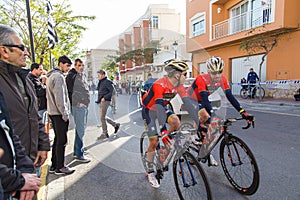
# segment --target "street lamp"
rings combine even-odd
[[[175,51],[175,59],[177,59],[177,51],[178,45],[177,41],[173,41],[175,42],[172,44]]]

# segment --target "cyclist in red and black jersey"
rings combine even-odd
[[[208,74],[199,74],[191,85],[187,90],[187,92],[191,98],[198,101],[198,103],[202,105],[206,110],[211,117],[213,112],[211,104],[209,101],[208,96],[219,88],[221,87],[224,91],[227,98],[232,105],[242,116],[245,120],[246,119],[250,124],[251,122],[248,117],[248,113],[243,109],[237,100],[232,94],[230,87],[226,78],[222,74],[224,66],[223,60],[219,57],[213,57],[209,58],[206,63]],[[211,155],[210,157],[211,165],[217,166],[218,164]],[[208,123],[211,122],[209,118]]]
[[[148,179],[151,186],[157,188],[160,186],[155,177],[153,165],[154,154],[157,147],[159,143],[158,138],[158,132],[156,129],[155,119],[158,119],[159,128],[159,132],[161,133],[163,141],[169,141],[166,143],[171,143],[168,133],[179,129],[180,125],[180,121],[177,115],[171,110],[166,106],[171,99],[178,93],[181,97],[184,103],[185,107],[196,123],[199,124],[198,119],[197,112],[195,112],[195,106],[199,107],[196,103],[192,104],[192,102],[183,86],[183,84],[187,74],[188,66],[186,62],[176,60],[172,60],[166,63],[165,70],[167,73],[167,77],[162,78],[155,81],[149,91],[143,96],[142,117],[146,122],[148,126],[149,134],[148,132],[149,141],[149,145],[147,151],[148,169],[149,167],[148,175]],[[169,129],[167,131],[166,123],[170,124],[169,125]]]

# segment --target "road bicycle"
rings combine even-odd
[[[210,188],[204,171],[199,163],[193,155],[187,150],[192,141],[188,138],[194,133],[195,135],[196,129],[190,129],[186,131],[178,130],[170,133],[173,137],[174,146],[168,153],[164,161],[160,159],[162,150],[166,149],[162,142],[160,142],[155,152],[153,163],[155,169],[156,177],[159,183],[162,178],[163,178],[164,172],[168,170],[168,166],[173,157],[173,175],[174,181],[178,195],[181,200],[186,199],[212,199]],[[140,150],[142,162],[147,174],[148,170],[147,150],[149,142],[148,137],[148,130],[147,125],[145,125],[146,131],[142,133],[140,140]],[[159,135],[159,141],[161,138]]]
[[[246,195],[250,195],[254,194],[257,190],[259,186],[259,171],[257,163],[253,154],[250,149],[243,140],[229,132],[228,127],[232,125],[232,123],[245,119],[241,118],[229,118],[224,120],[214,117],[211,123],[211,130],[206,132],[205,136],[191,143],[189,150],[194,153],[196,153],[197,160],[204,162],[209,158],[210,153],[220,141],[219,151],[221,164],[224,172],[228,180],[233,187],[240,193]],[[182,127],[182,130],[188,130],[191,125],[186,125],[186,127]],[[249,116],[252,123],[254,129],[254,120],[253,116]],[[248,124],[246,127],[242,127],[242,129],[248,129],[252,124]]]
[[[247,87],[242,87],[240,91],[240,94],[241,98],[245,99],[250,98],[260,98],[261,96],[262,100],[265,96],[265,92],[264,88],[260,86],[260,83],[259,85],[255,84],[242,84],[242,86],[246,86]]]

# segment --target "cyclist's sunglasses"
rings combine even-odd
[[[187,76],[187,72],[183,72],[183,73],[180,74],[184,76],[186,77]]]
[[[18,45],[12,45],[6,44],[8,45],[5,44],[1,46],[10,47],[14,47],[18,48],[22,51],[25,51],[26,47],[24,44]]]
[[[213,75],[221,74],[223,70],[222,70],[215,72],[211,72],[212,76]]]

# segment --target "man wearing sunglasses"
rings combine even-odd
[[[224,66],[224,61],[219,57],[213,56],[207,60],[206,64],[208,73],[206,74],[199,74],[191,85],[187,90],[190,97],[195,100],[204,107],[210,116],[211,116],[213,112],[211,103],[209,101],[208,96],[221,87],[225,93],[227,98],[234,108],[241,114],[244,119],[248,120],[248,115],[246,111],[242,108],[236,98],[232,94],[231,90],[226,77],[222,75],[223,70]],[[207,164],[210,166],[219,166],[212,155],[210,155],[208,159],[209,163]],[[206,122],[209,124],[210,123],[210,119]]]
[[[48,151],[50,150],[50,144],[48,135],[45,132],[44,125],[42,122],[42,118],[38,116],[37,99],[35,95],[35,90],[31,81],[27,76],[29,71],[25,69],[26,65],[26,58],[29,54],[18,35],[11,27],[0,24],[0,90],[2,93],[7,104],[9,114],[12,120],[12,127],[14,131],[19,137],[23,146],[25,147],[25,152],[34,162],[36,168],[39,168],[46,160]]]

